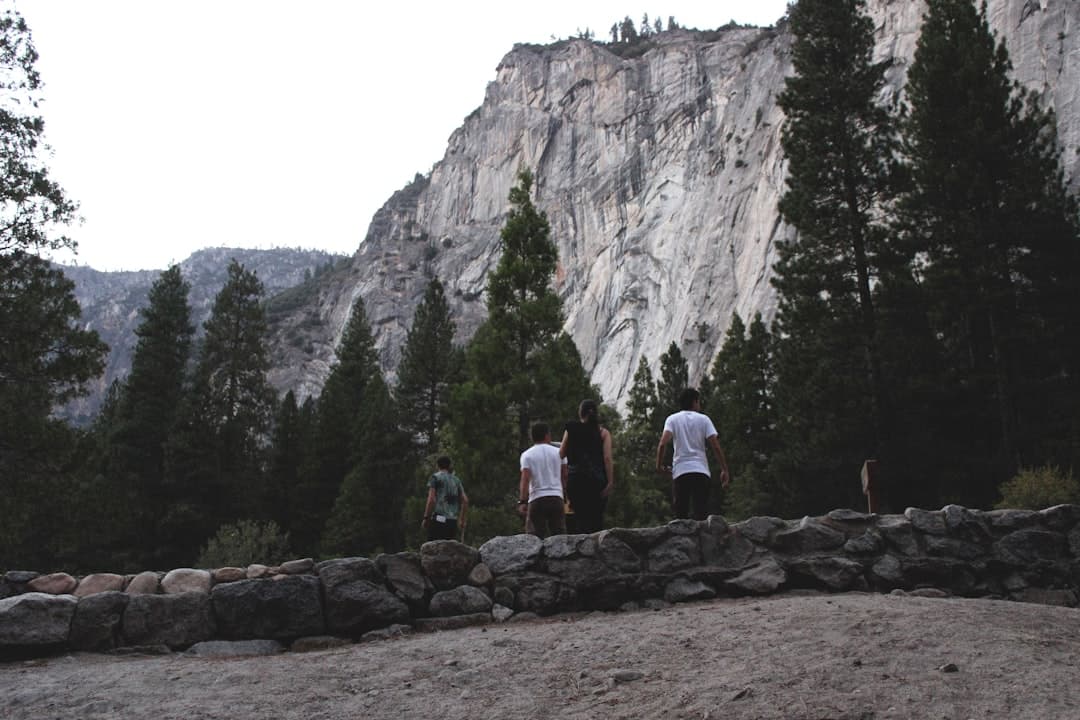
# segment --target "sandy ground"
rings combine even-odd
[[[348,718],[945,718],[1080,718],[1080,610],[984,600],[936,599],[866,594],[843,594],[714,600],[653,611],[584,614],[390,639],[323,651],[252,658],[202,659],[180,655],[139,657],[80,654],[0,664],[0,719],[191,718],[338,720]]]

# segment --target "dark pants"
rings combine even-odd
[[[428,534],[428,541],[439,540],[456,540],[458,524],[456,519],[447,519],[444,523],[437,522],[433,517],[428,522],[427,532]]]
[[[673,508],[675,518],[690,518],[690,506],[692,502],[694,510],[693,515],[694,520],[705,520],[708,514],[707,505],[711,480],[709,476],[703,473],[686,473],[672,479]]]
[[[597,532],[603,529],[603,516],[608,501],[601,494],[606,484],[604,477],[575,466],[570,466],[567,487],[567,498],[574,516],[573,520],[574,524],[573,532],[587,534]]]
[[[563,498],[557,496],[543,496],[529,503],[526,518],[526,533],[536,535],[542,539],[552,535],[566,534],[566,530]]]

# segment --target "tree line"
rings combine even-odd
[[[622,415],[606,405],[603,417],[614,435],[617,481],[607,525],[650,526],[670,518],[667,483],[652,468],[663,421],[686,385],[700,386],[704,409],[716,422],[734,477],[729,492],[712,494],[714,509],[736,519],[753,515],[803,516],[841,507],[864,508],[857,473],[865,459],[877,459],[884,472],[886,508],[992,505],[1002,484],[1028,468],[1060,468],[1043,474],[1065,491],[1080,448],[1077,419],[1080,305],[1078,208],[1062,174],[1053,116],[1011,79],[1008,54],[970,0],[930,0],[902,101],[882,105],[888,62],[873,59],[873,29],[862,0],[802,0],[790,10],[794,72],[777,100],[786,116],[781,138],[789,172],[779,211],[796,233],[778,246],[776,319],[731,317],[723,346],[701,376],[692,378],[678,342],[653,362],[641,358]],[[197,340],[185,281],[176,266],[160,274],[142,311],[130,375],[113,385],[92,428],[77,431],[52,416],[52,407],[81,392],[100,374],[107,350],[94,333],[80,327],[71,283],[39,254],[74,244],[54,231],[77,212],[39,159],[43,123],[29,109],[40,86],[29,30],[11,10],[1,19],[5,95],[26,100],[0,107],[0,136],[7,163],[0,256],[0,567],[128,570],[283,559],[284,554],[345,557],[418,546],[426,479],[437,454],[450,454],[472,500],[468,541],[521,531],[515,513],[517,460],[535,420],[561,426],[583,398],[600,399],[564,326],[561,302],[551,285],[558,259],[547,216],[532,203],[533,175],[524,169],[510,193],[498,265],[486,280],[487,319],[465,346],[456,345],[453,317],[440,280],[432,276],[409,331],[393,388],[385,381],[363,301],[354,302],[323,390],[317,397],[275,396],[267,382],[267,303],[258,277],[235,261]]]

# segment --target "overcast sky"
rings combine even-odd
[[[375,5],[344,0],[14,0],[32,30],[44,84],[46,139],[53,149],[51,173],[80,204],[83,223],[67,232],[80,244],[77,262],[102,270],[162,269],[201,247],[220,245],[254,247],[296,246],[352,253],[362,240],[373,213],[418,172],[425,173],[443,156],[448,137],[482,101],[500,60],[517,42],[547,42],[588,28],[605,41],[612,23],[628,14],[639,24],[643,14],[673,16],[681,26],[711,29],[731,21],[768,26],[784,15],[787,0],[672,0],[650,7],[606,0],[525,2],[388,2]]]

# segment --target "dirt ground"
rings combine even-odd
[[[846,719],[933,718],[963,720],[989,718],[1080,718],[1080,610],[986,600],[938,599],[868,594],[841,594],[715,600],[650,611],[584,614],[402,637],[315,652],[232,659],[205,659],[183,656],[120,656],[81,654],[0,664],[0,718],[14,720],[131,718],[260,720],[267,717],[322,720],[422,718],[842,718]]]

